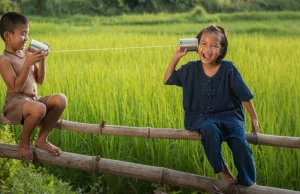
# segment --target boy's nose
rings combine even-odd
[[[210,47],[206,47],[206,52],[212,53],[210,52],[212,52],[212,48]]]

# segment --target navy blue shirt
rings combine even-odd
[[[185,113],[184,125],[186,129],[192,130],[192,127],[195,121],[199,119],[203,119],[207,118],[221,122],[227,129],[244,128],[245,126],[244,111],[242,102],[252,100],[253,95],[245,83],[240,74],[232,62],[223,60],[217,73],[213,77],[209,77],[205,74],[201,60],[196,61],[191,61],[186,64],[181,66],[178,70],[175,70],[167,81],[165,85],[176,85],[182,87],[183,91],[183,106]]]

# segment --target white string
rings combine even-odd
[[[68,52],[78,52],[89,51],[93,51],[110,50],[117,50],[134,49],[143,49],[154,48],[158,48],[173,47],[178,45],[166,45],[164,46],[139,46],[129,47],[113,48],[102,48],[88,49],[84,49],[68,50],[50,50],[51,53],[55,53]]]

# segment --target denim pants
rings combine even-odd
[[[219,173],[223,171],[223,166],[225,162],[222,156],[221,149],[221,145],[223,141],[227,141],[227,143],[232,152],[235,166],[238,172],[237,177],[237,184],[245,186],[250,186],[256,182],[256,173],[254,161],[252,152],[246,139],[245,130],[241,128],[237,129],[226,129],[220,122],[208,119],[202,119],[196,121],[193,126],[193,130],[200,134],[203,147],[207,158],[209,162],[213,168],[215,173]]]

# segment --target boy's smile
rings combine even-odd
[[[217,33],[211,32],[204,32],[199,43],[198,52],[198,54],[203,64],[210,64],[215,65],[217,59],[220,54],[221,45],[220,44],[220,38]]]

